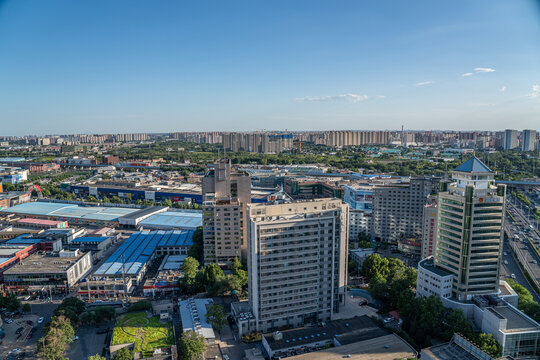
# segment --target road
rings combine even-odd
[[[540,243],[540,236],[537,231],[528,231],[530,223],[526,216],[521,210],[521,208],[516,206],[513,198],[510,195],[506,205],[507,209],[507,215],[505,223],[505,232],[508,236],[510,246],[514,252],[516,257],[535,281],[536,285],[540,287],[540,257],[531,242],[534,244]]]

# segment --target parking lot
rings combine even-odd
[[[55,304],[32,304],[32,313],[16,317],[2,317],[4,321],[3,328],[5,332],[5,336],[0,342],[0,358],[3,359],[14,349],[19,349],[25,353],[25,358],[36,358],[35,354],[37,350],[37,343],[39,338],[43,336],[43,326],[49,321],[52,314],[57,305]],[[5,322],[6,318],[13,319],[12,323]],[[44,318],[42,323],[37,322],[41,316]],[[33,335],[29,336],[30,332]]]
[[[79,339],[71,343],[66,354],[68,359],[87,359],[89,356],[97,354],[101,355],[104,347],[106,347],[105,341],[107,336],[107,334],[99,330],[108,328],[104,325],[99,327],[81,327],[75,332]]]

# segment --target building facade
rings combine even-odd
[[[430,196],[429,203],[424,206],[423,220],[422,239],[422,252],[421,257],[426,258],[433,255],[435,251],[435,247],[437,234],[438,210],[437,198],[434,196]]]
[[[439,193],[438,232],[435,259],[435,265],[453,274],[454,276],[453,293],[458,300],[469,300],[472,295],[498,292],[499,270],[503,237],[503,227],[506,189],[505,185],[493,186],[494,173],[477,158],[473,157],[452,171],[454,183],[447,184],[447,189]]]
[[[203,226],[204,264],[215,262],[221,265],[227,264],[233,261],[235,257],[240,259],[245,256],[247,249],[245,216],[246,212],[246,206],[251,200],[251,184],[250,177],[243,173],[232,173],[230,160],[219,160],[207,173],[203,179],[202,185],[203,199]]]
[[[514,149],[519,148],[519,137],[518,139],[519,132],[516,130],[511,129],[507,129],[504,131],[503,138],[503,148],[506,150],[510,150]]]
[[[264,332],[285,326],[297,327],[306,324],[330,320],[344,302],[347,274],[348,206],[338,199],[319,199],[311,201],[276,204],[248,204],[248,245],[249,301],[256,320],[258,330]]]
[[[522,135],[522,150],[525,151],[534,151],[536,147],[536,140],[537,134],[535,130],[526,129],[528,130],[523,130]]]
[[[424,207],[428,202],[428,196],[436,192],[439,186],[440,178],[432,177],[412,177],[408,183],[397,183],[377,186],[373,187],[373,213],[372,217],[373,224],[372,233],[374,237],[379,239],[384,242],[397,243],[401,239],[407,237],[414,237],[421,240],[423,228],[423,219]]]

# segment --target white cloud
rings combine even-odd
[[[310,96],[296,99],[297,101],[308,102],[330,102],[339,101],[354,102],[354,103],[363,101],[368,99],[370,97],[366,95],[352,94],[339,94],[341,95],[321,96]]]
[[[507,91],[506,90],[506,86],[502,86],[499,90],[501,92]]]
[[[531,98],[536,98],[540,96],[540,85],[533,85],[532,88],[531,93],[530,93],[524,96]]]
[[[460,76],[465,77],[471,76],[474,74],[469,72],[467,73],[465,73]]]
[[[496,70],[492,68],[488,68],[478,67],[474,69],[475,72],[480,73],[488,73],[495,72]]]
[[[436,82],[433,81],[422,81],[424,82],[419,82],[414,85],[416,86],[421,86],[433,84]]]

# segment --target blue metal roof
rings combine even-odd
[[[454,171],[465,172],[481,172],[492,173],[492,171],[476,157],[473,157],[468,160],[454,169]]]
[[[193,245],[193,230],[154,231],[145,231],[133,233],[98,269],[95,273],[97,275],[113,275],[122,274],[122,255],[124,256],[123,263],[125,270],[125,274],[137,275],[151,257],[158,246],[189,246]]]

